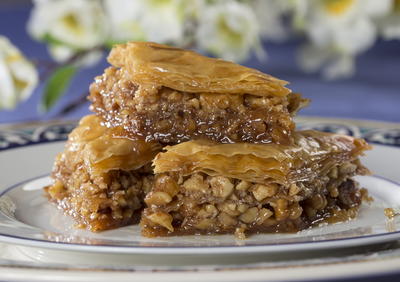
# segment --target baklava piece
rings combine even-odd
[[[124,131],[118,128],[110,129],[102,125],[101,119],[92,115],[83,118],[78,127],[71,132],[64,151],[57,156],[52,173],[53,185],[44,188],[50,200],[57,203],[58,207],[62,209],[68,214],[74,217],[80,227],[95,231],[105,230],[138,222],[142,208],[144,195],[150,189],[153,179],[153,175],[150,163],[161,147],[155,143],[147,143],[140,139],[120,137]]]
[[[153,140],[172,145],[194,139],[207,139],[222,143],[232,143],[241,142],[291,144],[295,125],[292,119],[293,115],[309,102],[298,94],[294,94],[285,87],[286,82],[252,69],[219,59],[209,58],[193,52],[153,43],[131,42],[113,48],[108,59],[113,66],[105,70],[104,74],[96,78],[90,89],[91,110],[97,113],[112,126],[122,126],[129,132],[142,136],[148,141]]]
[[[358,157],[370,146],[363,140],[341,135],[311,131],[304,131],[294,134],[294,145],[288,146],[273,144],[218,144],[207,141],[191,141],[167,147],[165,152],[159,153],[153,162],[156,175],[153,188],[145,199],[146,206],[141,219],[142,234],[148,237],[193,234],[210,234],[233,233],[242,238],[247,234],[269,232],[292,232],[304,229],[323,221],[342,221],[355,217],[362,200],[363,192],[352,176],[368,174],[368,170],[360,164]]]

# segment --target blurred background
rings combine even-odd
[[[90,83],[107,68],[106,56],[112,45],[130,40],[151,41],[189,48],[205,54],[231,60],[291,82],[289,88],[313,100],[309,107],[301,111],[300,115],[400,122],[400,0],[394,0],[183,0],[40,0],[34,1],[12,0],[0,0],[0,123],[11,123],[44,120],[77,119],[89,112],[86,97]]]

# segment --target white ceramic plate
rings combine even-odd
[[[0,169],[1,173],[0,188],[0,241],[53,249],[84,251],[103,253],[150,254],[232,254],[299,251],[304,250],[316,250],[375,244],[400,239],[399,217],[389,221],[384,215],[383,209],[387,207],[396,207],[400,201],[400,186],[394,182],[400,180],[398,169],[398,161],[400,157],[400,149],[396,147],[378,145],[364,158],[364,162],[377,176],[358,178],[362,185],[367,188],[375,199],[372,205],[364,205],[357,219],[342,223],[317,227],[294,234],[265,234],[252,236],[245,240],[237,240],[231,235],[205,236],[190,236],[148,239],[141,236],[137,225],[99,233],[92,233],[74,228],[72,220],[47,202],[41,190],[36,188],[41,187],[46,180],[40,178],[49,173],[56,152],[62,151],[63,143],[54,141],[63,139],[72,126],[66,128],[61,125],[49,128],[35,128],[18,135],[14,132],[7,132],[0,136]],[[362,130],[358,127],[330,126],[318,124],[312,127],[355,135],[370,134],[371,141],[391,141],[394,134],[380,133]]]

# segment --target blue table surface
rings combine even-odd
[[[357,61],[357,71],[356,75],[348,79],[332,81],[325,81],[317,74],[306,74],[300,70],[296,63],[295,55],[296,43],[281,44],[265,43],[270,58],[265,62],[260,62],[253,57],[243,64],[255,68],[291,82],[290,86],[294,91],[302,93],[306,97],[312,100],[311,106],[301,111],[301,115],[348,118],[400,122],[400,41],[379,42],[370,50],[360,56]],[[37,120],[64,119],[76,119],[88,113],[88,102],[81,105],[73,111],[63,116],[59,115],[60,110],[71,101],[88,91],[88,87],[95,76],[101,74],[104,68],[108,65],[104,58],[97,66],[80,71],[65,95],[50,112],[43,114],[38,114],[37,107],[43,87],[39,87],[30,98],[11,111],[0,111],[0,123],[6,123]],[[26,24],[30,10],[30,5],[25,4],[15,5],[11,4],[0,6],[0,34],[8,36],[28,57],[43,59],[49,59],[45,45],[32,40],[26,33]]]

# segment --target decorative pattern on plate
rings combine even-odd
[[[0,130],[0,151],[13,148],[35,144],[66,140],[68,135],[77,124],[71,123],[66,124],[62,124],[42,126],[30,129],[10,130]]]
[[[5,195],[1,197],[0,198],[0,211],[1,211],[6,215],[12,218],[14,217],[14,213],[16,209],[16,207],[12,200],[7,196]]]
[[[30,129],[10,130],[0,130],[0,151],[23,146],[58,141],[66,140],[68,135],[77,124],[72,123],[65,123],[67,124],[48,125]],[[349,124],[346,125],[337,123],[303,123],[298,125],[297,128],[301,130],[313,129],[328,132],[343,134],[366,139],[368,142],[389,145],[400,146],[400,129],[380,129],[364,127],[360,127]]]
[[[390,130],[384,129],[375,129],[369,131],[364,134],[364,138],[368,140],[368,141],[372,143],[376,143],[388,145],[400,146],[400,129],[394,129]]]

